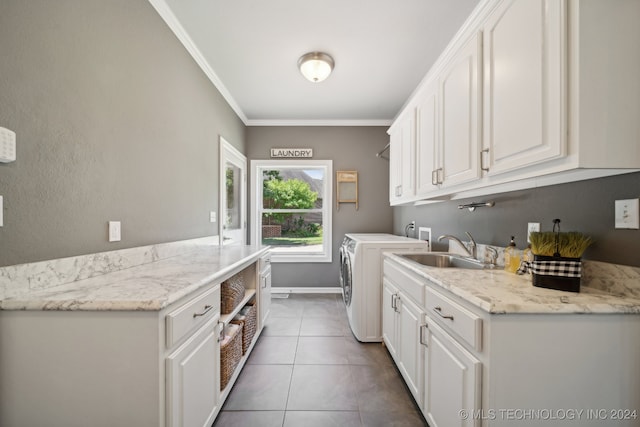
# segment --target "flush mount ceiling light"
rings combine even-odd
[[[329,55],[322,52],[309,52],[300,57],[298,61],[298,66],[303,76],[312,82],[320,82],[326,79],[332,72],[334,65],[334,59]]]

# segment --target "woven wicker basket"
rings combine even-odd
[[[223,390],[229,382],[242,357],[242,325],[230,325],[227,332],[229,333],[230,337],[222,342],[220,349],[220,389]]]
[[[221,313],[226,314],[231,313],[241,302],[244,297],[245,293],[244,281],[242,275],[238,274],[223,282],[221,288]]]
[[[255,304],[249,302],[241,311],[230,323],[242,325],[242,354],[245,355],[255,335],[257,328],[257,308]]]

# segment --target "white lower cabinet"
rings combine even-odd
[[[399,361],[398,366],[400,371],[404,378],[406,383],[417,402],[421,402],[422,394],[423,348],[420,344],[420,328],[424,312],[405,295],[400,293],[398,304],[399,306]]]
[[[397,347],[398,316],[396,307],[396,302],[398,295],[398,290],[387,278],[383,278],[382,312],[383,321],[382,322],[382,334],[383,340],[391,356],[396,359],[398,352]]]
[[[481,377],[482,365],[479,360],[466,350],[441,328],[427,318],[425,320],[423,342],[425,347],[424,366],[424,399],[422,403],[423,411],[430,427],[469,426],[480,425],[474,421],[473,415],[466,418],[460,415],[463,409],[468,414],[478,414],[481,403]]]
[[[218,313],[186,342],[166,358],[167,404],[167,426],[176,427],[199,426],[208,426],[212,424],[219,407],[220,401],[219,354],[220,317]]]
[[[482,362],[462,342],[468,341],[476,348],[481,348],[481,329],[482,321],[467,310],[430,288],[427,280],[386,259],[383,264],[385,276],[383,283],[383,338],[406,384],[431,427],[468,426],[476,425],[472,416],[465,420],[459,413],[463,409],[475,414],[481,407]],[[467,331],[471,331],[471,339],[466,340]]]
[[[0,426],[7,427],[46,425],[52,427],[100,427],[123,426],[148,427],[207,427],[212,425],[261,332],[260,321],[251,345],[240,360],[233,376],[224,390],[220,390],[220,335],[223,325],[229,323],[245,304],[252,302],[258,305],[257,310],[264,315],[269,310],[260,306],[268,299],[270,284],[269,274],[261,284],[257,256],[264,255],[261,250],[260,255],[252,255],[207,284],[160,310],[0,310]],[[221,282],[235,274],[242,274],[245,282],[245,298],[230,314],[220,314]]]
[[[383,340],[399,369],[416,402],[421,403],[423,387],[422,383],[423,357],[424,351],[420,343],[420,335],[422,319],[424,315],[423,311],[414,303],[410,300],[409,296],[403,293],[391,283],[389,279],[385,277],[383,287]]]
[[[549,313],[543,306],[540,313],[490,314],[389,257],[385,256],[383,264],[383,318],[384,342],[430,427],[479,427],[538,426],[549,420],[549,425],[600,427],[613,418],[598,418],[625,416],[616,420],[615,426],[636,427],[640,421],[640,337],[640,315],[626,314],[570,314]],[[574,420],[535,419],[530,417],[563,417],[567,409],[576,411]],[[602,408],[615,408],[621,411],[603,412]]]
[[[261,328],[265,323],[270,311],[271,299],[272,275],[270,253],[261,258],[260,261],[260,266],[259,283],[260,287],[259,291],[260,297],[259,314],[259,327]]]

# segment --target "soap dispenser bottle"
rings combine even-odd
[[[515,240],[515,236],[511,236],[511,240],[509,244],[505,249],[504,254],[504,270],[513,273],[517,271],[520,265],[520,254],[516,247]]]

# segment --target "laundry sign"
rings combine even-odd
[[[313,158],[313,150],[310,148],[271,148],[271,158]]]

